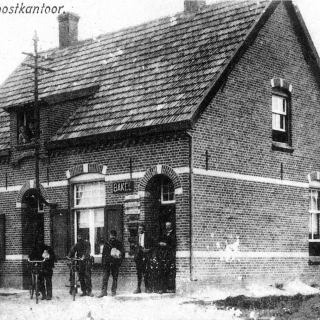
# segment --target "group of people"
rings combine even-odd
[[[35,128],[33,123],[31,121],[28,126],[23,126],[25,125],[20,126],[19,135],[19,144],[26,144],[34,141],[35,137]]]
[[[145,285],[145,291],[149,293],[152,292],[162,293],[166,292],[171,293],[175,292],[175,280],[176,268],[175,264],[176,238],[171,222],[167,222],[165,231],[160,237],[157,242],[153,241],[146,232],[143,224],[139,224],[137,237],[130,239],[132,249],[137,271],[138,284],[134,293],[138,294],[142,292],[141,287],[143,278]],[[102,254],[102,265],[103,269],[102,288],[101,292],[98,296],[99,299],[107,295],[108,283],[111,274],[112,278],[111,295],[115,297],[117,290],[118,278],[120,267],[125,256],[124,248],[122,242],[117,239],[117,230],[110,230],[109,238],[104,244]],[[77,237],[77,243],[73,245],[68,256],[71,258],[76,257],[81,259],[78,265],[78,273],[82,293],[81,296],[86,296],[93,297],[91,276],[93,261],[90,248],[91,248],[89,241],[84,240],[80,232]],[[29,256],[30,260],[44,260],[42,273],[39,277],[39,288],[42,295],[42,300],[51,300],[52,296],[52,278],[54,263],[56,259],[52,248],[39,239],[39,240]]]
[[[143,278],[144,278],[145,290],[148,293],[154,292],[162,294],[163,293],[175,293],[175,287],[176,265],[175,263],[176,237],[171,222],[166,222],[164,232],[156,242],[146,233],[144,224],[140,224],[138,228],[138,234],[137,239],[133,239],[134,259],[136,265],[138,282],[137,288],[135,292],[137,294],[142,292],[141,287]]]

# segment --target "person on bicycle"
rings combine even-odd
[[[84,240],[80,231],[77,236],[78,242],[72,247],[68,256],[72,258],[76,257],[82,259],[79,263],[79,268],[78,272],[82,293],[80,296],[88,296],[93,297],[92,290],[91,274],[92,264],[91,255],[90,257],[91,251],[91,246],[88,240]]]
[[[42,300],[52,300],[52,278],[53,274],[54,262],[56,261],[55,254],[52,248],[44,243],[42,236],[36,240],[35,246],[29,256],[29,259],[39,261],[44,259],[45,260],[42,265],[42,271],[39,275],[39,288],[42,295]]]
[[[102,290],[98,298],[103,298],[101,297],[107,296],[107,292],[108,282],[110,275],[111,274],[113,278],[112,286],[111,288],[112,296],[116,295],[118,275],[121,264],[124,258],[124,254],[125,254],[122,242],[116,239],[117,235],[117,230],[110,230],[110,240],[105,242],[103,249],[102,258],[102,264],[104,269],[103,271]]]

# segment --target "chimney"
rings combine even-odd
[[[206,5],[206,0],[185,0],[184,3],[184,12],[188,14],[189,13],[195,13],[201,9],[202,7]]]
[[[61,48],[65,48],[77,42],[78,40],[78,22],[80,18],[79,16],[75,14],[70,12],[66,12],[66,13],[61,14],[58,16],[59,26],[59,47]]]

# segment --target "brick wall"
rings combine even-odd
[[[319,90],[309,66],[306,62],[301,48],[283,4],[280,4],[260,33],[231,73],[223,89],[219,91],[203,114],[199,118],[194,131],[194,164],[196,168],[206,169],[206,149],[209,156],[209,170],[276,179],[281,180],[281,166],[283,167],[282,179],[307,183],[307,173],[319,170],[319,154],[317,129],[320,118],[317,111],[320,103]],[[307,188],[286,186],[225,178],[198,176],[194,177],[194,245],[197,251],[208,252],[208,258],[194,258],[196,274],[200,278],[213,278],[219,281],[232,281],[238,279],[253,279],[262,274],[271,281],[288,279],[288,276],[311,279],[312,270],[317,272],[317,268],[308,266],[309,192]],[[269,80],[275,77],[283,78],[293,85],[292,102],[292,141],[293,153],[272,150],[272,123],[271,104],[272,88]],[[219,250],[225,250],[227,244],[236,242],[239,236],[239,252],[263,253],[257,258],[241,258],[228,262],[210,256],[215,254],[219,257]],[[266,259],[262,254],[269,252],[300,253],[305,257],[299,258],[271,257]]]
[[[187,138],[182,134],[163,134],[165,135],[150,136],[136,140],[130,139],[124,142],[106,141],[98,145],[91,145],[90,148],[84,147],[70,148],[53,152],[50,156],[50,162],[40,161],[40,183],[50,183],[45,189],[49,202],[57,202],[60,209],[68,209],[72,194],[72,189],[70,185],[56,187],[52,182],[59,181],[67,181],[66,171],[83,164],[90,163],[98,164],[97,168],[102,168],[102,164],[108,167],[106,175],[130,173],[130,157],[132,161],[132,172],[144,172],[160,164],[165,164],[173,168],[187,167],[189,162],[189,151]],[[7,254],[15,255],[28,254],[30,249],[31,242],[25,229],[24,239],[29,240],[22,246],[22,227],[27,225],[27,217],[26,210],[22,208],[15,208],[19,192],[9,192],[0,194],[0,201],[5,201],[6,196],[10,198],[10,206],[6,212],[6,232],[8,236],[14,233],[18,239],[12,238],[7,243],[8,250]],[[178,176],[182,185],[183,193],[177,196],[176,213],[178,218],[177,227],[179,231],[178,242],[179,251],[188,249],[189,235],[188,221],[189,203],[188,174],[183,174]],[[27,158],[22,160],[19,167],[8,167],[9,177],[9,186],[23,185],[28,180],[34,179],[34,159]],[[106,205],[123,204],[126,194],[113,194],[113,181],[106,181]],[[44,217],[45,239],[47,243],[51,243],[50,209],[45,207]],[[121,270],[122,275],[136,275],[135,265],[132,258],[126,258]],[[69,230],[68,235],[69,242],[68,247],[70,248],[74,241],[73,230],[73,211],[71,210],[68,219]],[[124,243],[127,253],[129,249],[127,222],[125,217],[124,222]],[[61,260],[56,266],[55,273],[66,273],[65,261]],[[12,270],[7,262],[2,267],[3,274],[10,277]],[[134,194],[138,193],[140,179],[133,179],[135,183],[134,188]],[[14,225],[21,226],[15,234]],[[20,276],[24,273],[20,267]],[[177,272],[185,272],[184,268]],[[150,215],[149,210],[145,215]],[[97,272],[101,272],[98,267]]]

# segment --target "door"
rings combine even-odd
[[[111,229],[112,230],[116,230],[117,232],[117,239],[122,242],[123,240],[123,206],[121,205],[109,205],[105,207],[105,240],[109,239]]]
[[[52,243],[52,247],[55,253],[57,259],[61,259],[65,258],[68,253],[68,226],[67,219],[69,211],[66,209],[50,209],[51,221],[51,227]]]

